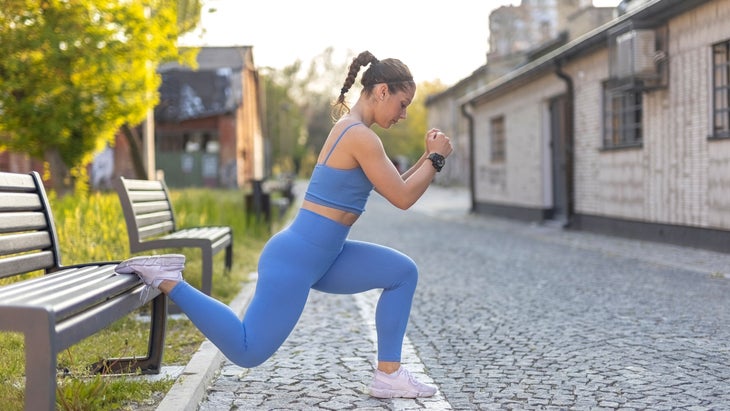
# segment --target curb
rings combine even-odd
[[[207,338],[182,371],[174,384],[157,407],[157,411],[195,411],[206,394],[206,390],[226,359],[223,355]],[[241,319],[251,299],[255,288],[256,281],[249,281],[243,285],[242,289],[229,305]],[[256,278],[254,273],[250,278]]]

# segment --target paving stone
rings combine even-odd
[[[351,409],[364,410],[611,410],[730,409],[730,361],[730,256],[719,253],[559,229],[465,213],[468,198],[463,191],[433,187],[424,199],[408,212],[395,209],[374,193],[367,210],[353,229],[350,237],[389,245],[413,257],[421,270],[407,335],[408,356],[403,362],[418,368],[439,387],[439,398],[411,400],[377,400],[366,395],[375,357],[373,313],[377,292],[354,296],[327,295],[313,291],[300,322],[280,351],[262,366],[248,370],[225,363],[199,410]]]

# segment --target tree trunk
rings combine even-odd
[[[49,165],[51,184],[52,189],[60,196],[62,196],[72,191],[73,183],[69,168],[65,163],[57,149],[48,149],[45,154],[45,158]]]
[[[147,174],[141,149],[142,144],[142,140],[136,128],[132,128],[127,124],[122,125],[122,131],[127,140],[130,150],[130,154],[134,170],[136,175],[135,178],[140,179],[147,179]]]

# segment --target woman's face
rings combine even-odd
[[[406,91],[397,91],[394,95],[386,91],[384,100],[380,104],[376,113],[376,123],[381,127],[386,129],[394,125],[399,121],[406,118],[407,114],[407,108],[411,103],[415,94],[415,86]]]

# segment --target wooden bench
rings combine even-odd
[[[147,357],[111,359],[95,364],[97,371],[126,372],[139,369],[144,373],[159,373],[163,352],[167,310],[167,298],[156,290],[143,291],[144,285],[136,275],[115,275],[116,262],[103,262],[62,266],[53,215],[39,173],[21,174],[0,172],[0,278],[19,278],[15,282],[0,287],[0,331],[19,332],[25,336],[25,409],[30,410],[53,410],[55,406],[57,367],[57,353],[101,330],[112,323],[151,301],[152,305],[148,351]],[[20,275],[40,271],[45,275],[22,279]]]
[[[113,183],[120,200],[127,227],[130,249],[131,253],[168,248],[199,248],[202,253],[202,284],[201,291],[208,295],[211,294],[213,270],[213,256],[225,249],[225,270],[231,270],[233,241],[231,228],[224,226],[201,227],[177,229],[174,212],[167,187],[163,180],[142,180],[119,177]]]

